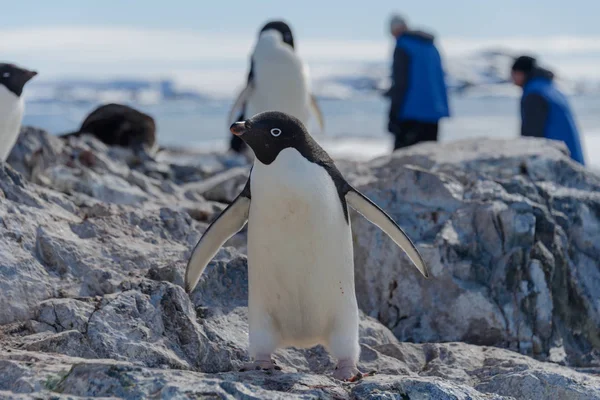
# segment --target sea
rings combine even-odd
[[[392,149],[392,136],[386,131],[389,102],[383,97],[375,93],[343,99],[321,98],[319,102],[325,121],[325,129],[320,133],[315,124],[309,127],[318,141],[333,157],[366,160],[389,153]],[[228,146],[229,134],[227,118],[233,99],[226,98],[173,100],[148,103],[130,104],[154,117],[157,124],[157,136],[160,145],[172,147],[192,148],[202,152],[225,151]],[[476,137],[499,138],[518,138],[520,123],[518,96],[484,95],[462,95],[454,92],[450,97],[451,117],[441,121],[439,141],[446,142]],[[28,101],[23,124],[42,128],[54,134],[69,132],[77,129],[88,113],[98,106],[99,102]],[[570,100],[582,137],[587,163],[595,170],[600,170],[600,94],[584,94],[571,96]]]

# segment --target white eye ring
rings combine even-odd
[[[277,128],[272,128],[270,132],[272,136],[276,137],[280,136],[282,132],[281,129]]]
[[[4,78],[6,78],[10,77],[10,72],[5,72],[3,75]]]

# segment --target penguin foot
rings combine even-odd
[[[256,370],[272,371],[273,370],[281,370],[282,368],[276,364],[273,360],[269,359],[260,359],[255,361],[244,364],[240,370],[242,372]]]
[[[363,374],[357,369],[356,364],[352,361],[340,360],[337,365],[333,373],[334,378],[342,381],[351,382],[355,382],[363,378]]]

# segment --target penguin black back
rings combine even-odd
[[[128,106],[120,104],[108,104],[99,107],[90,113],[83,122],[79,130],[75,132],[64,135],[62,137],[73,136],[78,136],[84,133],[92,134],[107,145],[115,145],[124,147],[139,148],[144,147],[151,148],[156,142],[156,127],[154,119],[150,116]]]

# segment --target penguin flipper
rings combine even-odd
[[[242,229],[248,220],[249,210],[251,199],[242,192],[211,224],[200,239],[193,251],[187,265],[185,277],[185,288],[188,293],[192,291],[197,284],[203,271],[222,245],[231,237]]]
[[[228,127],[235,122],[237,122],[236,118],[237,110],[241,110],[251,95],[253,91],[253,85],[250,83],[248,83],[243,90],[239,93],[237,98],[230,110],[228,117]]]
[[[310,99],[311,100],[310,105],[312,111],[315,115],[318,121],[321,131],[322,133],[324,130],[324,120],[322,112],[317,102],[315,95],[311,94]]]
[[[350,206],[370,221],[377,226],[391,238],[408,256],[417,269],[422,273],[424,277],[429,278],[429,271],[422,257],[412,242],[401,228],[394,222],[392,218],[379,207],[356,189],[350,189],[345,196],[346,200]]]

